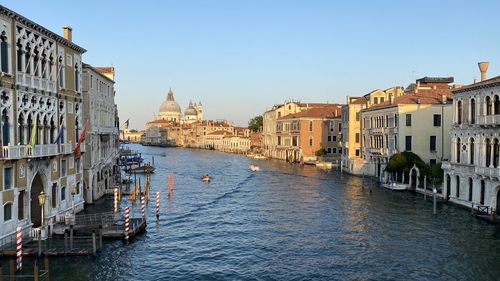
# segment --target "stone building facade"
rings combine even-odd
[[[478,208],[483,212],[491,214],[497,214],[500,207],[500,126],[500,76],[485,80],[487,63],[479,63],[482,74],[482,81],[453,90],[453,125],[451,131],[451,158],[449,162],[444,162],[442,166],[444,171],[444,182],[443,195],[450,201],[468,207]]]
[[[83,209],[83,166],[82,159],[74,155],[74,150],[84,126],[82,115],[82,55],[86,50],[72,42],[72,30],[69,26],[63,28],[64,37],[59,35],[0,5],[0,94],[2,147],[0,165],[0,238],[13,234],[18,225],[25,230],[52,223],[58,216]],[[44,204],[40,205],[39,196],[45,198]],[[85,152],[85,144],[81,144],[81,152]]]
[[[119,123],[117,119],[117,108],[115,103],[114,72],[114,67],[93,67],[87,64],[83,64],[83,107],[87,131],[85,141],[88,150],[84,158],[84,197],[86,203],[93,203],[105,194],[105,190],[111,188],[115,185],[119,171],[118,159],[119,157]]]

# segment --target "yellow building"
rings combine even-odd
[[[82,170],[81,158],[74,151],[84,127],[82,112],[82,55],[86,50],[72,42],[72,29],[64,26],[63,37],[0,5],[0,67],[1,73],[0,82],[2,146],[0,166],[0,176],[2,184],[0,188],[0,239],[13,234],[18,225],[25,230],[40,227],[55,221],[57,217],[83,209]],[[85,152],[85,145],[81,144],[81,151]]]
[[[403,87],[397,86],[382,90],[375,90],[361,97],[347,97],[347,103],[342,106],[342,141],[341,145],[342,149],[342,169],[346,172],[359,175],[364,173],[363,166],[364,168],[363,154],[361,138],[362,133],[361,118],[361,110],[372,107],[371,106],[386,102],[390,96],[398,97],[404,94],[404,90]]]
[[[391,156],[399,152],[408,151],[415,153],[427,164],[436,164],[448,159],[450,155],[450,132],[453,115],[451,103],[451,93],[449,83],[453,82],[453,78],[425,77],[420,79],[403,95],[398,97],[390,96],[388,100],[365,109],[361,112],[362,128],[362,144],[363,174],[379,177],[383,181],[388,179],[386,174],[384,178],[385,168]]]

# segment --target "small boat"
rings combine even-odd
[[[250,170],[255,172],[256,171],[260,171],[260,168],[257,166],[252,164],[252,165],[249,166]]]
[[[266,157],[262,155],[254,155],[253,157],[254,159],[258,159],[261,160],[266,159]]]
[[[390,182],[388,183],[386,183],[382,184],[382,186],[391,190],[398,191],[403,191],[407,189],[407,185],[402,183]]]
[[[210,181],[210,177],[207,175],[206,175],[202,177],[202,181],[205,182],[209,182]]]
[[[127,173],[153,173],[155,169],[154,167],[148,164],[145,165],[132,168],[126,170]]]

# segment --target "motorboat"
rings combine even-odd
[[[319,161],[315,163],[316,166],[320,168],[332,168],[334,163],[330,162]]]
[[[201,179],[202,179],[202,181],[207,183],[210,182],[210,177],[208,175],[204,175]]]
[[[249,166],[250,170],[255,172],[256,171],[260,171],[260,168],[257,166],[252,164],[252,165]]]
[[[403,191],[407,189],[407,185],[402,183],[393,182],[389,182],[387,183],[383,183],[382,186],[388,189],[396,191]]]
[[[153,173],[155,169],[154,167],[149,164],[147,164],[145,165],[136,167],[127,169],[126,172],[130,174],[135,173]]]
[[[266,159],[266,157],[262,155],[258,154],[253,156],[254,159],[258,159],[261,160]]]

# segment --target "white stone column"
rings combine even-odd
[[[494,147],[493,138],[490,143],[490,155],[491,155],[490,159],[490,163],[489,167],[491,168],[495,167],[493,166],[494,158]]]

